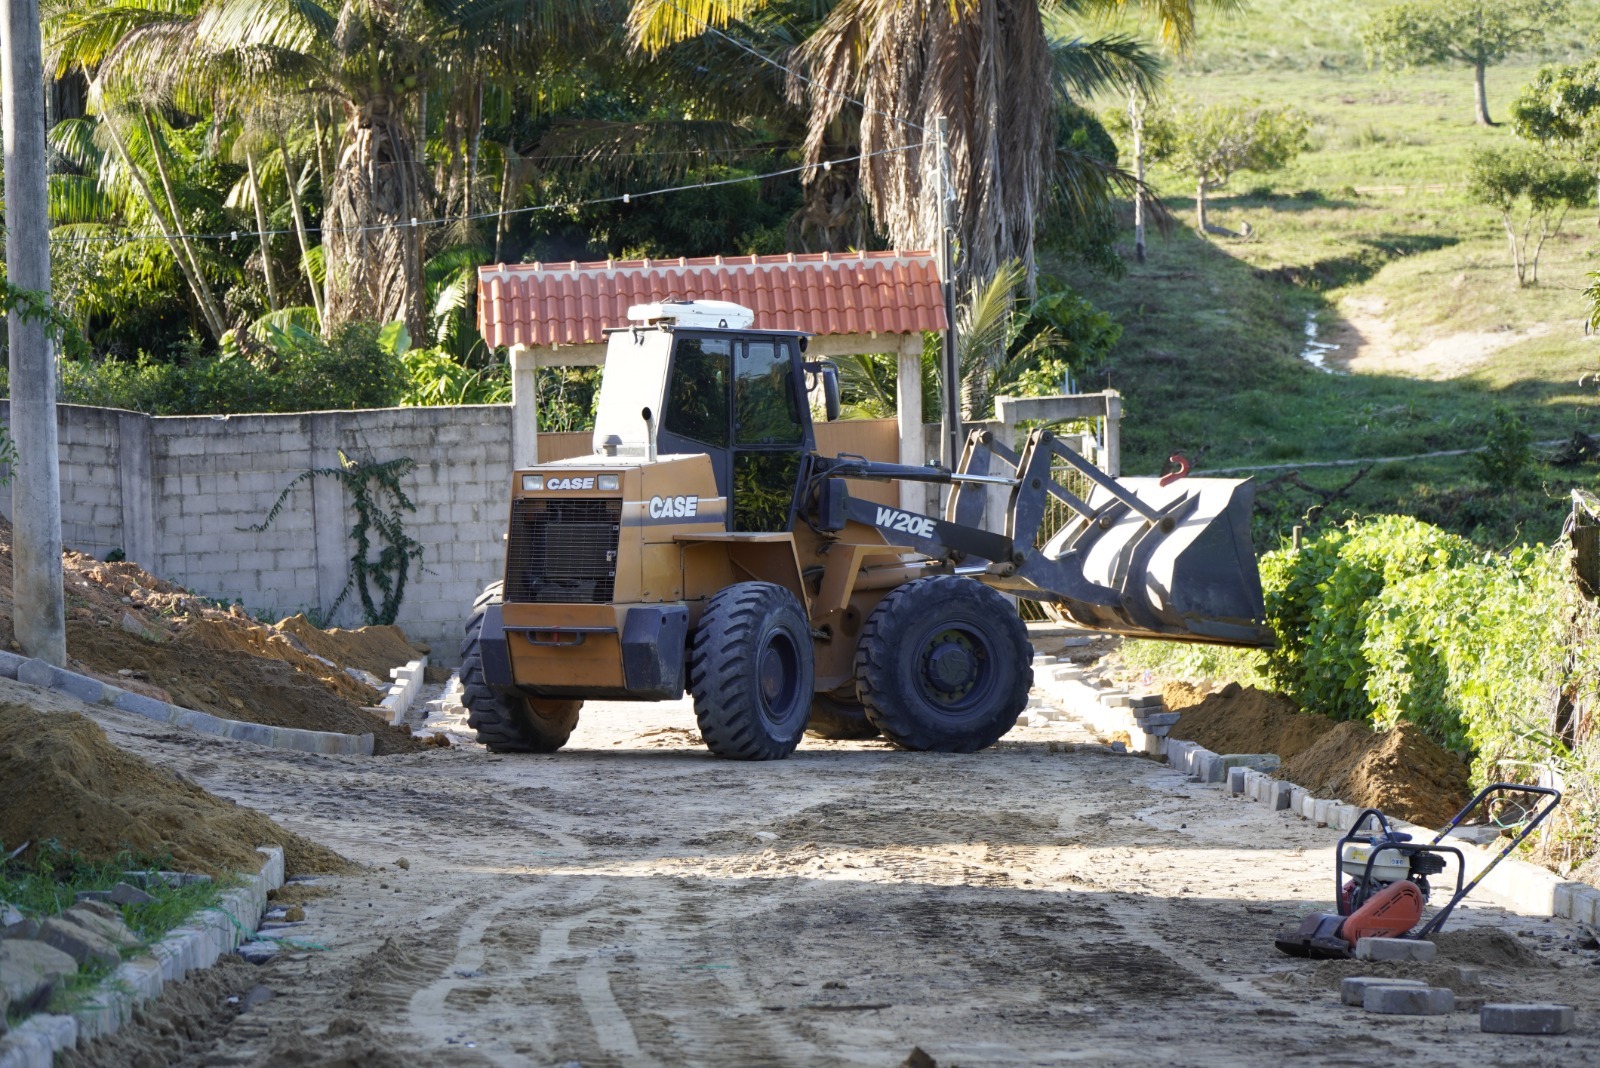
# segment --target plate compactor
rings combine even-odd
[[[1295,930],[1282,932],[1274,941],[1279,950],[1294,956],[1328,959],[1351,958],[1358,939],[1370,937],[1422,939],[1440,930],[1455,907],[1554,810],[1562,795],[1555,789],[1498,782],[1483,789],[1428,843],[1414,842],[1411,835],[1393,829],[1379,809],[1366,809],[1337,845],[1336,886],[1337,911],[1312,913]],[[1469,884],[1464,881],[1464,856],[1458,847],[1441,844],[1446,836],[1481,808],[1491,825],[1519,829]],[[1429,878],[1444,873],[1449,856],[1455,858],[1455,889],[1447,903],[1423,923],[1424,909],[1430,894]],[[1509,808],[1518,817],[1507,821],[1499,810]],[[1522,795],[1527,801],[1512,801],[1508,794]]]
[[[631,325],[610,330],[590,455],[513,472],[503,578],[477,599],[462,648],[463,700],[480,741],[497,751],[552,752],[566,743],[585,699],[669,701],[691,692],[702,737],[714,754],[739,760],[787,757],[807,730],[834,738],[877,736],[907,749],[970,752],[989,746],[1013,727],[1029,696],[1032,651],[1011,595],[1046,602],[1063,618],[1087,629],[1151,638],[1253,646],[1272,645],[1249,528],[1254,487],[1237,479],[1111,479],[1044,429],[1033,430],[1017,452],[985,431],[973,431],[955,470],[818,454],[809,398],[818,393],[831,420],[839,410],[834,366],[804,358],[806,334],[754,328],[752,311],[726,302],[664,302],[630,308]],[[952,487],[942,516],[858,496],[873,482],[935,483]],[[1094,487],[1085,498],[1051,478],[1058,465],[1071,465]],[[1041,531],[1050,497],[1068,506],[1075,518],[1060,531]],[[1002,530],[984,527],[991,492],[1007,504]]]

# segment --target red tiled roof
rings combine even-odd
[[[947,328],[936,262],[929,252],[880,251],[843,254],[826,253],[753,256],[492,265],[479,267],[479,330],[490,347],[566,345],[603,342],[603,328],[625,326],[628,306],[666,299],[715,299],[735,302],[754,310],[754,328],[799,330],[818,335],[867,333],[902,334]]]

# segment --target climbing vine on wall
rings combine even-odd
[[[417,465],[409,456],[382,462],[354,460],[339,452],[340,466],[307,470],[289,482],[261,523],[247,529],[263,532],[278,517],[295,486],[322,476],[338,480],[350,496],[357,517],[348,535],[356,548],[350,559],[350,577],[327,614],[331,619],[353,591],[360,599],[367,625],[387,625],[395,623],[413,562],[420,566],[424,547],[405,533],[403,515],[417,510],[399,481]],[[379,549],[373,558],[375,541]]]

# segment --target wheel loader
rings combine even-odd
[[[806,360],[807,334],[754,328],[750,310],[723,301],[668,301],[630,308],[630,325],[609,331],[591,455],[513,472],[503,580],[483,591],[466,625],[461,673],[470,726],[492,751],[553,752],[567,742],[585,699],[670,701],[691,693],[701,735],[713,754],[734,759],[777,759],[791,754],[807,730],[832,738],[882,736],[905,749],[970,752],[990,746],[1013,727],[1027,700],[1033,673],[1026,629],[1008,595],[1046,602],[1056,617],[1088,630],[1152,638],[1257,646],[1271,645],[1248,527],[1254,489],[1247,480],[1110,478],[1044,430],[1034,430],[1017,452],[982,431],[972,432],[954,471],[817,453],[809,398],[820,393],[828,419],[838,416],[837,378],[831,363]],[[926,515],[851,494],[858,481],[937,483],[951,486],[943,515]],[[1076,467],[1094,488],[1085,499],[1051,478],[1058,461]],[[1077,518],[1058,532],[1039,530],[1050,497],[1063,501]],[[989,493],[1006,497],[1004,530],[984,529]]]

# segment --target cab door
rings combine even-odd
[[[730,530],[771,532],[788,530],[804,459],[813,447],[809,411],[805,404],[800,353],[794,338],[785,336],[731,335],[678,331],[675,338],[658,441],[662,453],[704,453],[710,457],[720,494],[731,499]]]

